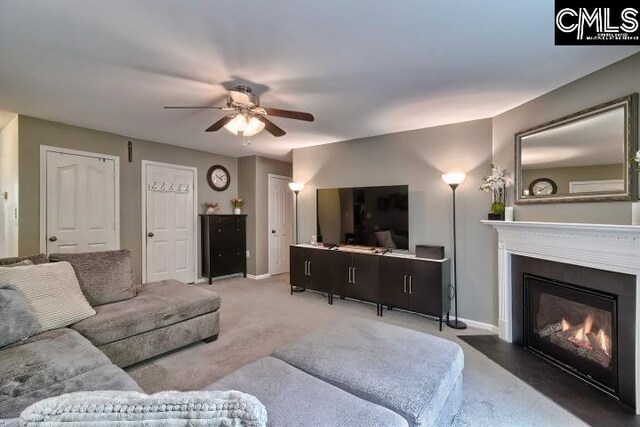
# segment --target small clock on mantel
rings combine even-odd
[[[217,191],[224,191],[229,187],[231,179],[229,172],[224,166],[220,165],[214,165],[208,170],[207,175],[207,180],[211,188]]]
[[[556,183],[552,180],[548,178],[539,178],[531,182],[529,189],[530,194],[534,196],[542,196],[556,194],[557,192],[557,187]]]

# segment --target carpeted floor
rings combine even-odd
[[[458,338],[456,334],[486,334],[486,331],[470,329],[458,332],[445,327],[442,333],[438,331],[438,322],[413,314],[397,311],[385,311],[383,318],[376,318],[375,305],[334,299],[334,306],[327,305],[326,296],[312,292],[289,295],[288,275],[283,275],[261,281],[239,278],[217,281],[213,285],[201,284],[197,286],[217,291],[222,297],[220,337],[217,341],[209,344],[199,343],[128,369],[128,373],[148,392],[164,390],[193,390],[198,389],[255,360],[268,355],[276,348],[312,330],[322,327],[336,319],[354,316],[383,321],[451,339],[461,345],[465,354],[464,385],[464,401],[460,412],[454,422],[454,427],[487,426],[497,427],[532,426],[586,426],[583,422]]]

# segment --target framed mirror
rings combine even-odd
[[[516,203],[545,203],[629,200],[637,200],[637,165],[630,163],[638,148],[638,114],[638,94],[632,94],[518,133],[515,137],[516,153]]]

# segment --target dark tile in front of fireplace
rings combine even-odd
[[[595,427],[628,426],[640,426],[640,416],[636,416],[631,408],[621,404],[616,400],[608,396],[579,379],[518,346],[503,341],[496,335],[467,335],[458,337],[522,380],[587,423]]]

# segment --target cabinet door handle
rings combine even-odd
[[[403,279],[403,292],[406,293],[407,291],[407,276],[408,275],[404,274]]]
[[[309,259],[308,264],[308,275],[310,276],[312,275],[311,268],[312,263]]]
[[[409,279],[409,294],[412,294],[412,277],[410,274]]]
[[[308,275],[308,262],[310,261],[305,260],[305,275]]]
[[[348,281],[349,283],[353,283],[352,280],[352,268],[354,267],[349,267],[348,272]]]
[[[353,276],[353,284],[356,284],[356,269],[357,268],[353,267],[352,278]]]

